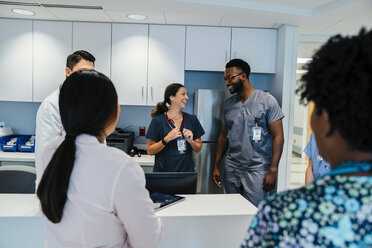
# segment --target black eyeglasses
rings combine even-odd
[[[244,73],[245,72],[242,72],[234,75],[230,75],[223,78],[223,80],[224,82],[229,81],[230,81],[236,77]]]

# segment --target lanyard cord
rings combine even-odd
[[[333,170],[328,173],[327,173],[323,176],[329,176],[336,175],[353,173],[360,172],[372,172],[372,164],[369,162],[345,162],[347,163],[342,163],[336,166]]]
[[[173,130],[175,128],[175,125],[172,119],[169,119],[169,118],[167,114],[167,112],[165,112],[166,114],[166,122],[169,127]],[[182,111],[183,123],[183,128],[185,128],[185,117],[183,112]],[[171,121],[171,122],[174,126],[174,128],[169,124],[169,120]],[[182,124],[181,125],[182,127]]]

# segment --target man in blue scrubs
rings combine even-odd
[[[224,81],[230,92],[233,96],[226,100],[224,107],[221,130],[218,141],[218,145],[216,159],[214,165],[213,179],[218,186],[222,187],[220,179],[220,173],[218,167],[220,160],[228,147],[224,168],[224,188],[226,193],[239,193],[256,206],[274,189],[277,181],[277,176],[278,166],[282,151],[284,142],[282,119],[284,115],[274,97],[268,93],[253,88],[249,80],[250,66],[244,61],[240,59],[232,59],[226,66]]]
[[[320,177],[325,174],[329,172],[330,168],[330,164],[323,159],[319,154],[315,139],[313,132],[311,135],[308,143],[304,150],[305,154],[310,158],[309,163],[306,171],[305,178],[305,184],[311,183],[312,182]]]

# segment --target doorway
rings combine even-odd
[[[306,106],[300,103],[300,95],[296,93],[295,100],[295,105],[293,127],[292,154],[289,189],[293,189],[301,187],[305,185],[305,175],[308,164],[308,158],[303,151],[307,144],[311,133],[310,118],[313,109],[313,105],[309,104]],[[309,36],[299,35],[299,41],[297,55],[296,85],[296,89],[298,89],[302,83],[301,79],[304,73],[306,73],[306,63],[309,63],[314,53],[324,44],[325,40],[318,40],[313,37],[310,41]]]

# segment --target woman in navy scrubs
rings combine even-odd
[[[152,119],[146,135],[147,141],[147,151],[149,155],[155,155],[155,159],[154,172],[191,172],[195,171],[192,156],[192,151],[200,152],[202,147],[201,136],[205,133],[201,125],[196,116],[181,111],[186,107],[188,96],[186,88],[181,84],[174,83],[167,86],[164,95],[164,100],[158,103],[156,107],[151,112]]]

